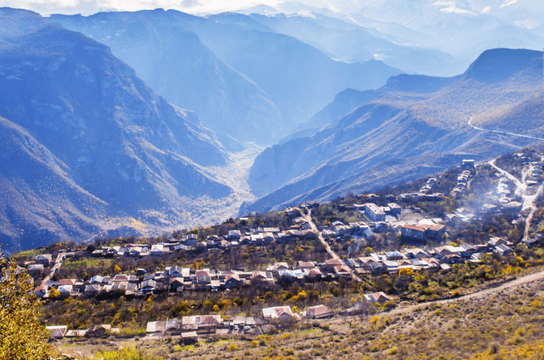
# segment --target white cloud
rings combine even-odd
[[[510,1],[505,1],[505,3],[503,3],[500,7],[500,8],[504,8],[506,7],[514,4],[517,3],[518,0],[508,0]]]
[[[453,1],[438,1],[432,4],[432,6],[439,8],[440,8],[440,11],[447,13],[454,13],[472,15],[477,15],[475,12],[457,7],[457,3]]]
[[[273,6],[277,5],[280,0],[0,0],[0,6],[7,7],[21,8],[35,11],[43,15],[58,13],[71,14],[80,13],[84,15],[89,15],[101,11],[132,11],[161,8],[168,9],[173,9],[193,13],[214,13],[239,9],[262,4]]]

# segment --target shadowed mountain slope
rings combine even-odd
[[[193,199],[207,198],[211,200],[229,196],[232,190],[216,181],[205,171],[205,167],[227,165],[227,155],[212,132],[200,125],[197,115],[169,104],[135,75],[134,70],[113,56],[108,48],[80,34],[66,30],[60,26],[47,24],[36,14],[22,10],[0,9],[0,24],[9,24],[9,31],[0,33],[0,115],[2,119],[2,135],[5,140],[0,143],[3,160],[0,169],[4,199],[0,212],[9,225],[1,229],[3,238],[12,238],[14,246],[29,247],[28,241],[33,231],[48,233],[50,241],[71,234],[77,239],[96,228],[112,230],[116,227],[103,222],[106,217],[124,217],[151,226],[161,226],[184,219]],[[52,208],[61,215],[52,216]],[[63,221],[63,213],[70,219]],[[33,206],[27,206],[31,198]]]

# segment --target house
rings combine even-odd
[[[262,308],[263,318],[267,320],[278,319],[292,319],[294,316],[291,310],[290,306],[278,306],[280,307]]]
[[[342,266],[343,264],[341,260],[339,259],[328,259],[330,260],[325,260],[323,267],[327,270],[330,271],[334,271],[334,268],[337,266]]]
[[[155,291],[157,284],[155,280],[147,280],[143,282],[141,288],[143,292],[151,292]]]
[[[389,260],[399,260],[404,258],[404,257],[400,252],[396,251],[385,252],[388,261]]]
[[[104,278],[103,277],[99,275],[96,275],[92,277],[89,282],[91,284],[102,284]]]
[[[210,274],[208,270],[197,270],[195,273],[195,275],[196,281],[198,285],[206,285],[211,283],[211,279]]]
[[[84,290],[84,294],[88,296],[96,296],[102,290],[102,286],[98,284],[90,284],[92,285],[87,285]]]
[[[198,341],[198,337],[197,332],[193,331],[191,332],[182,332],[181,335],[181,340],[184,345],[193,344],[197,342]]]
[[[165,331],[166,327],[166,321],[153,321],[151,322],[147,322],[146,329],[146,334],[151,334],[149,335],[156,334],[161,334]]]
[[[53,339],[63,339],[66,334],[67,330],[67,326],[65,325],[62,325],[58,326],[46,326],[46,330],[50,332],[50,333],[49,337]]]
[[[76,281],[76,279],[62,279],[58,281],[58,286],[69,285],[75,285]]]
[[[32,264],[27,267],[27,273],[33,278],[37,278],[42,276],[44,272],[44,265],[42,264]]]
[[[491,237],[488,241],[487,243],[492,246],[495,247],[499,246],[500,245],[507,245],[507,241],[505,239],[497,237]]]
[[[169,288],[171,291],[182,292],[183,290],[184,281],[183,278],[179,277],[175,278],[170,278],[169,281]]]
[[[60,295],[58,295],[62,298],[70,297],[73,291],[73,285],[61,285],[56,289],[59,291]]]
[[[408,238],[419,240],[423,240],[425,238],[428,228],[427,226],[423,225],[413,226],[415,225],[404,225],[401,229],[401,233],[403,237]]]
[[[183,271],[181,267],[179,266],[175,266],[167,268],[166,267],[166,271],[169,277],[173,278],[174,277],[181,277],[183,276],[182,271]]]
[[[427,234],[429,238],[434,239],[438,239],[442,237],[444,235],[446,230],[446,226],[442,224],[432,224],[428,229]]]
[[[228,238],[231,240],[239,240],[241,238],[241,234],[242,235],[240,230],[230,230],[228,234]]]
[[[46,267],[48,267],[52,262],[52,255],[50,254],[39,254],[41,255],[37,255],[34,260],[36,264],[41,264]]]
[[[391,300],[385,293],[381,292],[377,292],[377,293],[364,294],[365,299],[373,303],[377,303],[382,304],[382,305]]]
[[[314,263],[305,261],[299,261],[298,263],[298,267],[303,270],[308,269],[312,269],[316,267]]]
[[[319,306],[310,307],[306,309],[306,317],[312,319],[317,319],[330,318],[334,317],[334,313],[331,312],[326,306],[322,305],[317,305]]]
[[[45,296],[49,293],[48,288],[48,286],[44,284],[43,284],[39,286],[34,290],[34,294],[38,297],[41,298]]]
[[[511,255],[513,252],[513,250],[509,247],[504,244],[499,244],[501,245],[496,246],[496,250],[500,255],[504,256]]]
[[[163,245],[159,244],[154,244],[156,245],[152,245],[152,247],[150,251],[150,254],[154,256],[160,256],[164,253],[167,252]]]
[[[182,323],[179,319],[178,319],[172,318],[174,319],[168,319],[165,324],[165,328],[164,332],[172,335],[176,334],[176,335],[181,333]]]
[[[398,204],[394,203],[388,203],[388,206],[390,210],[388,215],[395,216],[400,215],[402,208]]]
[[[232,275],[227,275],[225,279],[225,288],[229,289],[238,287],[239,286],[241,281],[238,275],[234,274]]]
[[[316,239],[316,237],[315,233],[311,230],[309,229],[305,229],[307,230],[303,230],[303,236],[305,240],[311,240]]]
[[[385,217],[386,215],[382,208],[373,203],[368,203],[366,204],[365,205],[365,215],[371,220],[375,222],[380,221],[385,221]]]

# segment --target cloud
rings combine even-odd
[[[186,8],[191,8],[201,4],[199,0],[183,0],[180,4],[181,7]]]
[[[28,9],[39,13],[45,15],[56,13],[89,15],[103,11],[134,11],[159,8],[172,9],[189,12],[194,14],[205,13],[215,13],[225,11],[230,11],[253,6],[260,4],[275,6],[280,0],[180,0],[71,0],[0,0],[3,6],[8,7]]]

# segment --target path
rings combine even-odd
[[[406,307],[396,308],[391,311],[390,310],[390,314],[398,314],[403,313],[410,312],[416,309],[421,308],[435,304],[446,304],[459,301],[467,300],[484,297],[490,294],[498,292],[507,289],[525,284],[544,279],[544,271],[528,275],[518,278],[515,280],[504,284],[500,286],[479,291],[466,295],[455,298],[449,299],[425,302],[420,304],[412,305]]]
[[[533,136],[522,134],[520,134],[509,132],[502,130],[492,130],[486,129],[472,125],[472,120],[474,119],[470,115],[467,125],[471,127],[472,129],[480,131],[484,131],[496,133],[504,135],[508,135],[513,136],[527,138],[542,141],[544,141],[544,138],[541,138]]]
[[[324,246],[325,246],[326,250],[332,258],[333,259],[340,259],[340,256],[334,252],[334,251],[325,240],[321,233],[313,221],[311,215],[311,209],[308,209],[308,214],[303,215],[303,216],[309,224],[311,227],[312,231],[317,233],[319,239]],[[348,266],[345,267],[348,269],[352,278],[353,279],[358,282],[362,283],[363,281],[355,272],[355,271]]]
[[[59,253],[52,268],[51,269],[50,273],[42,280],[42,283],[46,284],[45,283],[50,280],[51,276],[55,274],[55,271],[61,267],[64,259],[68,256],[73,256],[73,253],[69,253],[61,252],[63,253]]]

